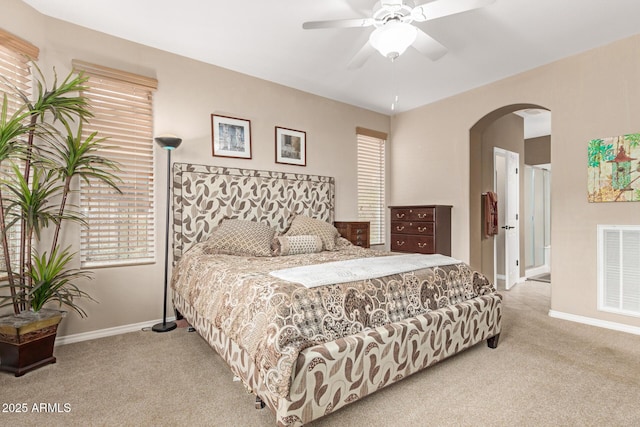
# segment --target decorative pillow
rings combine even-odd
[[[272,256],[271,243],[275,234],[275,229],[266,224],[247,220],[229,219],[224,219],[209,239],[208,247],[226,254],[256,256]]]
[[[338,230],[330,223],[303,215],[297,215],[293,220],[292,224],[285,234],[287,236],[312,235],[318,236],[323,241],[323,250],[334,250],[336,238],[340,236]]]
[[[275,256],[281,255],[284,256],[289,255],[304,254],[321,252],[323,248],[323,242],[319,236],[311,235],[301,235],[297,236],[276,236],[273,241],[273,247]]]
[[[356,245],[354,245],[347,239],[343,237],[337,237],[335,246],[336,250],[339,250],[350,247],[354,247]]]

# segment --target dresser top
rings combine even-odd
[[[397,205],[395,206],[388,206],[389,209],[400,208],[404,209],[411,208],[435,208],[439,207],[448,208],[452,208],[452,205]]]

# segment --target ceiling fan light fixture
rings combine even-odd
[[[369,40],[372,46],[384,56],[389,58],[394,59],[401,55],[415,40],[417,36],[417,29],[413,25],[403,22],[391,21],[380,27],[375,29],[370,35]]]

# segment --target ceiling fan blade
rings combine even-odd
[[[429,58],[434,61],[440,58],[446,54],[448,50],[440,43],[427,34],[423,30],[418,29],[417,33],[417,37],[412,46],[421,53]]]
[[[359,18],[357,19],[331,20],[323,21],[311,21],[303,23],[303,29],[313,29],[336,28],[350,28],[365,27],[373,25],[374,21],[372,18]]]
[[[422,22],[476,9],[486,6],[495,2],[495,0],[437,0],[417,6],[412,9],[411,15],[414,21]]]
[[[370,57],[374,53],[376,52],[375,48],[367,41],[363,46],[350,61],[347,65],[347,69],[356,69],[362,67]]]

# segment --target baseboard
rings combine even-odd
[[[561,319],[589,325],[614,330],[629,333],[636,335],[640,335],[640,327],[631,326],[615,322],[601,320],[588,317],[550,310],[549,311],[549,316],[555,318]]]
[[[506,276],[504,275],[499,274],[497,275],[496,276],[496,280],[505,280],[506,282]],[[526,281],[526,277],[518,277],[515,283],[521,283],[525,281]]]
[[[145,328],[150,328],[154,325],[162,322],[162,319],[148,321],[134,324],[123,325],[116,327],[103,329],[89,332],[57,337],[55,342],[55,346],[68,344],[112,336],[132,332],[139,331]],[[175,317],[168,317],[166,321],[175,321]]]
[[[537,267],[533,268],[527,269],[526,268],[525,275],[527,278],[539,275],[541,274],[550,273],[550,266],[548,265],[544,265],[542,266]]]

